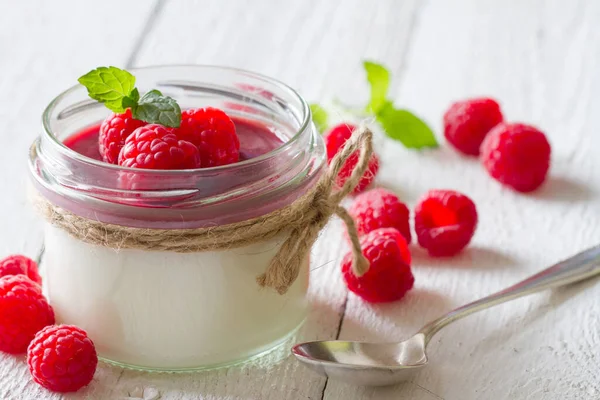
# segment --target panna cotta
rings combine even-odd
[[[325,164],[324,146],[312,123],[306,102],[287,86],[258,75],[223,67],[149,67],[135,72],[141,89],[161,86],[185,107],[219,106],[232,117],[240,143],[240,161],[234,164],[204,169],[168,171],[149,170],[137,172],[102,162],[98,149],[99,122],[107,112],[84,98],[86,93],[79,87],[71,88],[51,103],[44,115],[45,131],[32,147],[30,167],[37,196],[66,213],[98,223],[142,229],[192,229],[234,224],[271,213],[290,204],[311,189],[319,178]],[[283,293],[257,284],[257,277],[264,273],[286,238],[286,232],[271,238],[225,249],[186,252],[110,247],[77,237],[50,220],[45,226],[45,252],[42,264],[43,289],[55,311],[57,322],[76,325],[86,330],[103,359],[125,366],[153,370],[185,370],[211,368],[246,360],[274,348],[292,335],[306,317],[309,261],[307,256],[294,282]],[[123,186],[123,175],[130,180],[133,173],[136,185]],[[262,88],[254,93],[240,87]]]

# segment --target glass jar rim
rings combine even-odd
[[[265,126],[280,140],[276,147],[270,146],[243,161],[219,167],[179,170],[162,170],[127,168],[100,161],[69,148],[61,141],[71,135],[97,125],[109,111],[101,104],[88,97],[86,89],[81,85],[72,86],[52,100],[43,113],[43,131],[33,144],[29,165],[35,187],[51,203],[81,217],[124,226],[151,228],[193,228],[242,221],[271,212],[292,202],[312,187],[321,174],[326,163],[325,145],[313,122],[311,110],[301,95],[289,86],[273,78],[236,68],[200,65],[163,65],[136,69],[139,91],[158,89],[180,101],[182,108],[216,106],[243,120]]]
[[[302,121],[295,134],[280,146],[256,157],[226,165],[205,168],[168,170],[147,169],[143,171],[161,176],[175,176],[193,173],[216,173],[239,167],[244,167],[257,164],[288,150],[301,136],[311,123],[312,117],[310,107],[304,98],[294,89],[281,81],[262,74],[239,68],[205,64],[161,64],[132,68],[128,71],[133,72],[140,70],[156,70],[168,68],[190,68],[227,71],[241,74],[265,81],[288,93],[302,104]],[[66,146],[52,131],[50,122],[52,114],[61,101],[74,92],[83,88],[82,84],[76,84],[65,90],[53,99],[44,110],[42,116],[43,133],[57,146],[56,150],[77,161],[91,165],[123,172],[139,172],[139,169],[111,164],[81,154]],[[90,103],[95,101],[90,99]]]

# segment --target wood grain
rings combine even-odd
[[[481,221],[472,246],[456,259],[436,260],[414,250],[416,287],[404,302],[382,307],[367,307],[351,295],[340,337],[349,339],[396,340],[411,334],[425,322],[454,307],[507,286],[552,263],[600,241],[600,163],[598,159],[600,118],[592,110],[600,108],[598,67],[600,52],[600,32],[596,26],[600,4],[595,2],[525,1],[430,1],[419,10],[405,70],[394,99],[420,113],[440,132],[442,114],[452,100],[484,94],[500,99],[507,120],[533,123],[548,133],[554,150],[550,181],[537,193],[523,196],[502,188],[488,177],[476,160],[464,159],[448,148],[417,154],[391,144],[383,149],[383,166],[380,183],[396,189],[411,204],[429,188],[453,188],[471,195],[478,207]],[[597,280],[554,292],[536,295],[465,319],[439,333],[430,347],[430,366],[414,379],[415,384],[430,391],[412,394],[412,385],[398,386],[393,392],[396,398],[427,399],[432,393],[443,399],[600,399],[598,375],[600,304],[600,285]],[[382,398],[390,391],[357,390],[347,385],[329,382],[325,399],[353,399]]]
[[[367,95],[361,71],[361,59],[366,55],[383,60],[395,68],[400,68],[403,51],[408,42],[408,28],[416,2],[385,1],[371,7],[368,1],[335,1],[249,2],[228,0],[201,2],[168,2],[138,54],[137,65],[172,63],[193,63],[227,65],[257,71],[277,78],[297,88],[309,99],[315,100],[343,93]],[[289,359],[269,370],[256,365],[191,376],[181,375],[154,376],[125,370],[115,388],[115,393],[127,393],[136,385],[156,387],[165,399],[322,399],[326,380]],[[312,312],[298,340],[330,339],[336,337],[345,306],[346,292],[339,273],[339,260],[346,249],[341,238],[341,223],[335,222],[323,234],[313,250],[310,296]],[[396,36],[388,38],[385,33],[395,26],[400,26]],[[381,47],[374,48],[370,45],[375,38],[381,38]],[[166,34],[181,45],[175,46],[165,39]],[[332,49],[337,49],[337,55],[331,56]],[[397,13],[386,13],[392,7]]]
[[[101,7],[90,8],[90,4],[77,1],[33,1],[25,3],[0,0],[0,133],[4,151],[0,159],[0,186],[2,190],[0,213],[2,228],[0,232],[0,256],[20,252],[33,257],[38,255],[42,246],[41,224],[25,198],[28,179],[27,160],[28,148],[34,139],[41,131],[41,114],[48,103],[62,91],[75,84],[81,74],[100,65],[112,64],[121,65],[127,61],[153,4],[142,5],[114,0],[103,1]],[[0,353],[0,399],[16,399],[61,398],[51,394],[32,382],[23,357],[17,358]],[[111,378],[101,370],[96,378],[104,385],[111,386]]]
[[[313,250],[310,296],[312,311],[299,339],[343,338],[347,339],[398,340],[412,333],[425,322],[458,305],[501,288],[600,240],[600,113],[600,27],[600,3],[596,1],[526,0],[429,0],[329,0],[257,1],[243,0],[165,1],[150,3],[104,0],[102,8],[76,1],[33,2],[35,9],[0,0],[0,135],[11,148],[0,160],[2,172],[2,253],[18,252],[36,256],[41,246],[40,228],[25,202],[26,149],[40,129],[39,116],[50,99],[75,81],[80,73],[101,64],[144,65],[191,63],[226,65],[253,70],[279,79],[295,87],[310,101],[338,97],[350,104],[362,104],[368,94],[360,63],[365,57],[385,63],[394,74],[391,92],[397,103],[418,112],[440,133],[442,114],[452,100],[479,94],[498,97],[508,120],[531,122],[546,131],[553,145],[553,162],[550,180],[539,192],[526,196],[507,191],[489,178],[476,160],[462,158],[446,147],[417,154],[379,136],[376,145],[384,163],[377,183],[392,189],[411,205],[429,188],[453,188],[469,194],[479,207],[480,225],[472,246],[459,257],[435,261],[413,246],[416,286],[403,302],[371,308],[347,293],[339,275],[339,260],[345,251],[339,221],[330,225]],[[194,375],[146,374],[101,365],[90,387],[67,398],[122,399],[146,389],[156,389],[164,399],[309,399],[313,400],[396,399],[430,400],[531,399],[600,399],[598,372],[600,336],[600,284],[593,281],[563,290],[537,295],[468,318],[442,331],[430,346],[431,365],[409,383],[384,389],[358,388],[320,378],[290,359],[271,368],[258,364]],[[61,399],[31,383],[22,358],[0,355],[0,399]]]

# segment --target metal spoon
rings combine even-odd
[[[357,385],[378,386],[389,385],[409,379],[413,374],[428,363],[426,347],[436,333],[449,324],[471,314],[514,299],[547,289],[560,287],[589,278],[600,273],[600,244],[546,269],[506,289],[456,309],[426,325],[412,337],[400,343],[375,343],[340,341],[317,341],[298,344],[292,348],[292,352],[301,362],[323,375]]]

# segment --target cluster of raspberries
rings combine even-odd
[[[368,168],[354,192],[357,196],[348,211],[354,220],[359,237],[363,254],[369,262],[371,268],[362,276],[356,276],[352,269],[352,253],[347,253],[342,262],[342,273],[349,290],[371,303],[396,301],[400,299],[413,287],[414,279],[411,268],[411,254],[408,246],[412,239],[410,210],[393,192],[379,188],[364,191],[373,180],[379,168],[379,158],[373,155]],[[414,209],[414,228],[419,244],[434,256],[450,256],[459,252],[470,242],[477,225],[477,212],[474,202],[463,194],[449,190],[431,190],[424,195]],[[349,124],[341,124],[332,128],[325,136],[328,159],[330,162],[349,138],[356,127]],[[354,154],[344,165],[338,176],[338,184],[342,185],[350,175],[358,160],[358,154]]]
[[[30,372],[35,382],[50,390],[58,392],[68,392],[75,391],[89,384],[94,376],[98,360],[94,344],[87,336],[86,332],[77,327],[68,325],[55,325],[55,316],[53,310],[42,293],[41,286],[42,280],[38,272],[38,267],[35,261],[23,255],[13,255],[0,260],[0,351],[13,354],[27,353],[27,361]]]
[[[157,124],[149,124],[133,118],[130,109],[121,114],[112,113],[101,123],[99,135],[99,152],[105,162],[133,168],[152,169],[185,169],[206,168],[230,164],[238,161],[240,144],[233,121],[222,110],[208,107],[182,111],[181,125],[177,128],[170,128]]]
[[[471,156],[478,156],[491,177],[505,185],[519,192],[530,192],[536,190],[545,181],[550,165],[551,147],[544,133],[533,126],[521,123],[511,123],[505,122],[499,105],[495,100],[488,98],[478,98],[455,102],[444,115],[444,135],[447,141],[461,153]]]
[[[411,255],[408,246],[412,240],[411,221],[419,244],[433,257],[456,255],[469,244],[477,228],[478,216],[475,204],[468,196],[453,190],[431,190],[422,196],[414,208],[412,220],[410,210],[393,192],[379,188],[365,191],[375,178],[379,168],[379,158],[373,153],[367,170],[354,191],[357,195],[348,211],[353,218],[359,235],[363,254],[370,263],[370,269],[362,276],[356,276],[352,269],[352,253],[347,253],[342,262],[342,274],[349,290],[371,303],[396,301],[401,298],[413,287],[414,279],[411,269]],[[461,153],[470,156],[479,156],[487,171],[493,178],[519,192],[529,192],[538,188],[545,180],[550,166],[550,146],[544,134],[534,127],[519,123],[506,123],[497,102],[488,98],[478,98],[453,103],[444,115],[444,134],[448,142]],[[325,134],[328,160],[331,161],[357,127],[351,124],[338,124]],[[350,175],[358,160],[358,154],[354,154],[346,163],[339,174],[337,183],[341,186]]]

